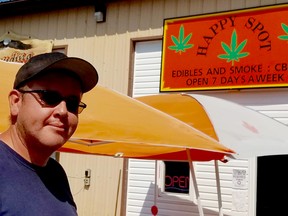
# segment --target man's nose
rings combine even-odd
[[[62,101],[55,107],[57,111],[57,114],[58,112],[60,116],[66,116],[68,113],[67,105],[65,101],[64,100]]]

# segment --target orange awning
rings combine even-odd
[[[9,91],[13,88],[13,84],[15,76],[15,75],[18,70],[22,65],[23,64],[17,63],[11,63],[5,62],[0,60],[0,98],[1,98],[0,115],[1,119],[0,124],[0,132],[6,130],[9,124],[9,112],[8,97]]]
[[[232,151],[219,143],[214,139],[183,122],[167,114],[129,97],[118,93],[102,86],[98,86],[93,90],[85,95],[83,101],[89,105],[80,116],[80,122],[77,130],[69,142],[65,144],[61,151],[75,152],[93,154],[97,154],[129,158],[153,159],[162,160],[188,160],[186,150],[189,149],[192,160],[203,161],[215,159],[223,159],[224,155],[232,153]]]
[[[233,158],[245,158],[262,156],[288,154],[288,127],[282,123],[247,107],[219,98],[198,94],[160,94],[156,95],[147,96],[136,98],[139,100],[186,123],[195,128],[203,132],[213,138],[217,140],[224,145],[234,150],[237,154],[233,154]]]
[[[168,160],[188,160],[187,153],[188,148],[192,160],[203,161],[218,159],[223,159],[224,156],[234,152],[214,139],[183,122],[167,114],[129,97],[99,85],[90,92],[84,95],[83,100],[88,106],[79,116],[79,125],[73,137],[58,151],[112,156],[128,158],[155,159]],[[0,126],[0,131],[4,130],[8,127],[9,121],[9,113],[7,97],[11,89],[16,72],[22,64],[8,63],[0,61],[1,75],[0,95],[2,99],[0,110],[0,114],[2,118]]]

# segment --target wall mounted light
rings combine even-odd
[[[105,0],[96,0],[95,5],[95,11],[94,16],[97,23],[105,22],[106,20],[106,7]]]

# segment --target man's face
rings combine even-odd
[[[76,129],[78,122],[78,112],[72,112],[67,109],[67,105],[65,101],[61,101],[59,104],[51,106],[43,106],[43,102],[41,99],[41,94],[37,93],[19,93],[19,100],[16,126],[19,132],[20,137],[26,145],[37,149],[40,151],[45,149],[53,151],[57,150],[60,147],[70,138]],[[42,76],[36,80],[31,81],[21,89],[28,91],[31,90],[42,90],[55,91],[64,98],[72,98],[75,100],[80,101],[82,94],[80,84],[75,78],[59,73],[54,72]]]

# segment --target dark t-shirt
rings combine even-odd
[[[76,206],[73,200],[66,174],[60,164],[50,157],[49,161],[45,167],[36,166],[28,162],[15,152],[8,146],[1,141],[0,142],[0,216],[73,216],[77,215],[76,210]]]

